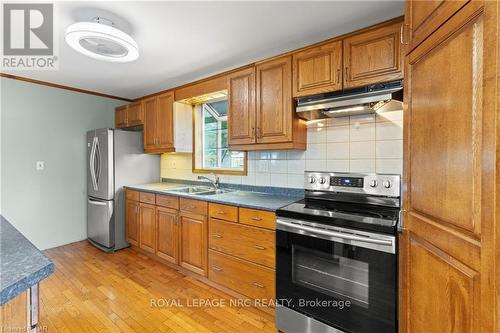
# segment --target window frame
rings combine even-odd
[[[207,100],[193,105],[193,143],[192,166],[192,173],[212,173],[216,174],[239,175],[248,175],[247,164],[248,164],[246,151],[241,151],[243,154],[243,169],[239,170],[232,169],[210,168],[205,167],[204,151],[205,145],[205,126],[201,125],[201,134],[198,134],[196,128],[197,112],[201,111],[201,115],[200,119],[202,120],[205,106],[206,104],[228,99],[226,97]],[[201,168],[196,166],[197,155],[200,154],[196,149],[196,141],[198,137],[201,142]],[[218,165],[223,161],[218,161],[223,157],[218,150],[217,153]],[[220,147],[222,135],[218,135],[217,139],[218,141],[218,147]],[[211,112],[211,110],[207,109],[217,120],[218,117]],[[220,120],[217,125],[219,130],[221,126]],[[201,106],[201,110],[198,110],[197,106]],[[228,149],[230,152],[230,148],[228,145]],[[223,117],[227,117],[227,115]]]

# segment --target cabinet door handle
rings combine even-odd
[[[254,248],[260,250],[264,250],[267,248],[259,245],[254,245]]]
[[[259,217],[251,217],[251,220],[256,221],[260,221],[263,219]]]
[[[224,237],[221,235],[222,234],[217,233],[216,233],[212,235],[213,238],[217,238],[220,239]]]
[[[336,83],[339,84],[340,82],[341,70],[339,67],[337,70],[337,78]]]
[[[225,215],[227,213],[223,211],[218,211],[217,214],[221,215]]]
[[[256,136],[256,131],[255,127],[252,127],[251,130],[251,134],[254,139]]]
[[[345,70],[345,81],[348,81],[349,79],[349,69],[346,65]]]
[[[217,266],[212,266],[212,269],[215,271],[220,271],[218,272],[223,271],[223,269]]]
[[[256,287],[260,288],[264,288],[266,287],[262,284],[257,282],[253,282],[253,285]]]

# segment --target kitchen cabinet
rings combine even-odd
[[[240,150],[306,149],[306,123],[297,118],[293,109],[291,68],[292,64],[291,56],[285,56],[260,63],[255,66],[255,109],[253,99],[253,69],[249,69],[236,73],[229,78],[229,108],[228,113],[229,125],[229,145],[232,150]]]
[[[139,222],[140,218],[139,213],[139,202],[128,199],[126,201],[126,211],[125,215],[126,221],[126,237],[128,242],[133,245],[139,246]]]
[[[156,253],[156,209],[154,205],[150,204],[140,203],[140,219],[139,223],[140,227],[139,234],[139,247],[142,249],[152,253]]]
[[[206,276],[207,274],[207,216],[185,212],[181,212],[179,216],[180,247],[179,262],[180,266],[201,275]]]
[[[173,121],[174,110],[173,112],[174,92],[168,92],[157,96],[145,99],[143,102],[144,120],[144,150],[148,153],[158,153],[171,152],[175,150],[174,146]]]
[[[255,101],[255,66],[229,75],[228,80],[228,141],[229,145],[252,144],[256,143],[256,127],[255,120],[256,116]]]
[[[398,21],[393,23],[376,28],[348,37],[343,40],[343,60],[344,66],[343,85],[344,89],[351,88],[395,80],[403,78],[403,64],[401,39],[402,35],[402,22]]]
[[[293,54],[293,76],[292,80],[293,86],[293,96],[295,97],[311,95],[330,92],[342,89],[342,41],[339,40],[301,51]]]
[[[414,1],[409,1],[405,2],[406,6],[404,33],[404,39],[406,39],[408,43],[407,52],[411,51],[434,31],[465,5],[469,1],[465,0],[456,0],[452,1],[446,0],[440,0],[436,1],[422,1],[421,3]]]
[[[127,110],[128,106],[127,105],[123,105],[116,108],[115,109],[115,127],[118,128],[124,128],[128,126],[127,114]]]
[[[156,207],[157,226],[157,244],[156,255],[174,264],[177,264],[179,260],[178,251],[178,242],[179,238],[178,227],[178,214],[176,210],[162,207]]]
[[[143,121],[142,103],[139,101],[137,101],[115,108],[115,128],[124,128],[137,126],[142,125]]]
[[[166,263],[175,265],[209,279],[216,286],[227,288],[247,297],[273,299],[275,294],[275,214],[271,212],[216,203],[164,194],[126,190],[127,206],[127,237],[130,243],[154,258]]]
[[[498,221],[498,186],[499,182],[498,133],[498,54],[491,50],[498,50],[498,3],[489,1],[471,1],[457,11],[461,3],[409,1],[407,5],[412,13],[414,23],[419,22],[422,29],[416,35],[421,41],[406,57],[404,147],[405,164],[403,205],[405,210],[403,234],[400,238],[400,272],[401,290],[400,313],[401,332],[493,332],[499,328],[498,309],[495,305],[495,288],[499,287],[498,272],[494,269],[500,262],[498,254],[498,235],[494,231]]]

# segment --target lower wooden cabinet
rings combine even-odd
[[[140,205],[138,201],[128,200],[127,198],[126,203],[126,210],[125,214],[126,220],[126,237],[128,242],[133,245],[139,246],[139,223],[140,217],[139,213],[140,209]]]
[[[156,207],[157,229],[157,242],[156,255],[174,264],[178,264],[179,260],[178,249],[179,242],[178,221],[178,215],[176,210],[160,207]]]
[[[271,269],[240,259],[215,251],[209,249],[209,279],[221,285],[234,290],[248,297],[259,299],[275,299],[275,271]]]
[[[209,224],[209,248],[243,259],[258,263],[271,268],[275,268],[275,232],[261,228],[243,225],[240,223],[227,222],[211,218]]]
[[[180,247],[179,260],[180,266],[192,271],[203,276],[207,276],[207,216],[181,212],[179,216]]]
[[[149,252],[156,253],[156,206],[149,204],[140,203],[140,219],[139,242],[139,247]]]

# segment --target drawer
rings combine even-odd
[[[184,198],[180,198],[180,210],[194,213],[203,215],[207,215],[207,202],[205,201],[196,200]]]
[[[165,207],[177,210],[179,209],[179,198],[175,196],[165,195],[156,195],[156,205],[159,206]]]
[[[133,190],[127,189],[126,192],[126,199],[130,200],[139,201],[139,194],[140,192]]]
[[[155,195],[154,193],[140,192],[138,193],[140,193],[139,198],[140,196],[140,202],[151,204],[155,204]]]
[[[227,222],[211,218],[209,222],[209,248],[272,268],[275,268],[275,232],[260,228]]]
[[[276,218],[274,212],[245,208],[239,208],[239,222],[243,224],[255,226],[275,230],[275,222]]]
[[[275,299],[275,271],[271,269],[255,264],[211,250],[209,250],[209,279],[214,282],[231,289],[248,297],[258,299]]]
[[[220,204],[213,203],[209,203],[209,216],[212,217],[220,219],[229,221],[238,222],[238,207]]]

